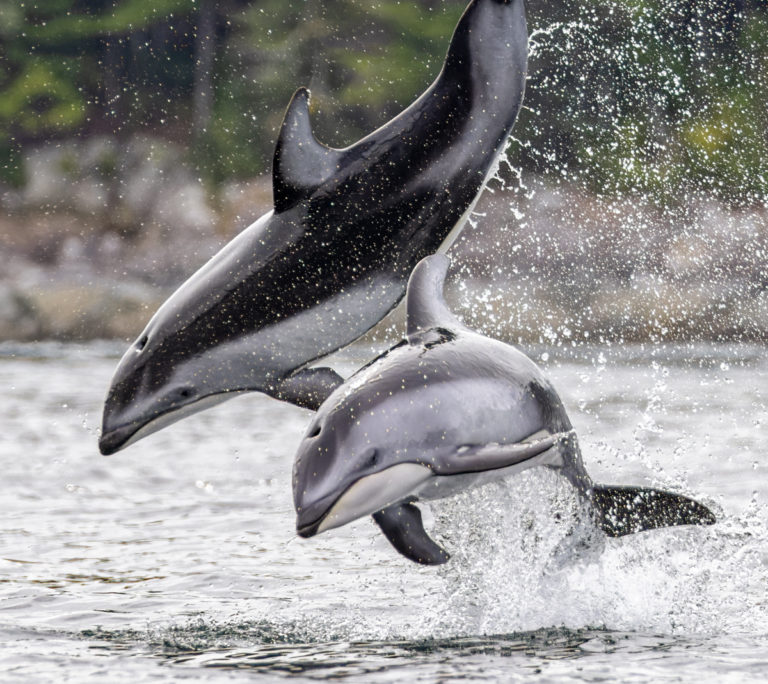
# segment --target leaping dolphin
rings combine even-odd
[[[298,534],[306,538],[371,514],[398,552],[420,564],[442,564],[450,556],[425,533],[415,500],[441,498],[462,489],[540,464],[558,469],[590,504],[597,525],[611,537],[664,526],[714,523],[714,515],[703,505],[678,494],[650,488],[595,485],[587,474],[573,428],[557,392],[534,362],[514,347],[483,336],[464,327],[447,308],[442,293],[449,262],[445,255],[431,255],[420,262],[410,278],[406,300],[408,337],[364,367],[330,395],[315,415],[294,460],[293,488]]]
[[[314,361],[354,341],[380,321],[404,295],[409,274],[418,261],[448,244],[464,223],[504,147],[522,103],[527,67],[527,34],[523,0],[472,0],[456,26],[442,70],[434,82],[414,103],[387,124],[346,149],[332,149],[319,143],[311,133],[308,90],[299,88],[288,107],[276,145],[273,166],[274,208],[237,236],[178,289],[157,312],[117,366],[105,403],[100,449],[107,455],[176,420],[244,391],[257,391],[313,409],[343,380],[331,368],[307,368]]]

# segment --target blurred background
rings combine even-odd
[[[339,147],[351,144],[405,108],[437,74],[465,0],[48,0],[34,3],[0,0],[0,340],[134,338],[163,299],[225,242],[271,207],[271,155],[285,106],[298,85],[310,86],[315,133],[322,142]],[[508,340],[554,344],[662,340],[768,342],[768,2],[761,0],[529,0],[531,51],[526,99],[503,163],[452,253],[461,277],[454,279],[452,298],[470,324]]]

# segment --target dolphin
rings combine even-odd
[[[309,90],[300,87],[289,104],[277,140],[273,163],[274,208],[247,228],[197,271],[163,304],[120,361],[108,390],[99,444],[101,452],[108,455],[176,420],[245,391],[258,391],[303,407],[316,408],[344,380],[330,368],[309,368],[312,363],[356,340],[380,321],[403,297],[410,272],[422,257],[448,247],[464,223],[502,153],[522,103],[527,69],[527,33],[523,0],[471,0],[455,29],[442,70],[430,87],[403,112],[371,134],[346,149],[332,149],[318,142],[310,129]]]
[[[588,503],[597,526],[612,537],[664,526],[715,523],[715,517],[705,506],[681,495],[657,489],[594,484],[585,469],[577,439],[560,397],[537,365],[517,348],[469,330],[454,317],[443,300],[443,286],[450,259],[439,253],[422,259],[411,275],[406,295],[407,337],[354,374],[328,397],[314,416],[294,460],[293,491],[299,536],[310,537],[371,514],[393,546],[410,560],[424,564],[446,563],[450,555],[426,534],[415,501],[441,498],[464,489],[541,464],[559,470]]]

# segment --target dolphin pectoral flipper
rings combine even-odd
[[[705,506],[687,497],[663,490],[642,487],[595,485],[591,491],[591,496],[598,518],[597,523],[608,536],[616,537],[656,528],[681,525],[710,525],[716,522],[714,514]]]
[[[412,503],[400,503],[388,507],[373,514],[374,519],[384,534],[397,551],[410,560],[423,565],[439,565],[449,561],[450,555],[428,536],[424,529],[420,510]]]
[[[430,463],[429,467],[438,475],[454,475],[500,469],[529,462],[527,466],[546,465],[557,467],[562,465],[562,459],[558,445],[570,436],[571,432],[563,432],[528,441],[505,444],[489,444],[470,446],[463,446],[435,463]],[[534,457],[542,456],[534,461]]]
[[[345,381],[333,368],[325,367],[319,367],[299,370],[290,375],[280,382],[274,391],[266,392],[276,398],[296,405],[305,408],[316,410],[334,390]]]

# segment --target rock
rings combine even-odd
[[[23,198],[25,206],[44,207],[57,207],[63,204],[69,204],[71,185],[79,173],[77,143],[73,141],[52,143],[27,151],[23,160],[25,179]]]
[[[0,282],[0,340],[31,340],[40,337],[40,322],[33,308],[20,291],[9,283]]]
[[[608,199],[593,196],[574,186],[555,186],[529,176],[524,191],[486,193],[452,252],[459,275],[449,295],[471,326],[510,341],[561,345],[579,340],[744,339],[768,342],[768,208],[733,210],[713,201],[663,210],[636,198]],[[150,137],[137,137],[120,146],[110,137],[46,145],[28,156],[29,185],[21,194],[23,207],[0,213],[0,339],[135,337],[165,296],[227,241],[272,206],[270,176],[224,185],[214,203],[205,185],[184,165],[184,149]],[[390,334],[400,314],[395,313],[370,335]],[[13,192],[0,188],[3,198]]]
[[[138,334],[168,293],[136,284],[114,283],[82,284],[66,282],[47,285],[37,285],[22,293],[7,284],[0,284],[0,339],[15,340],[36,340],[50,338],[64,340],[79,340],[99,338],[117,338],[129,340]]]

